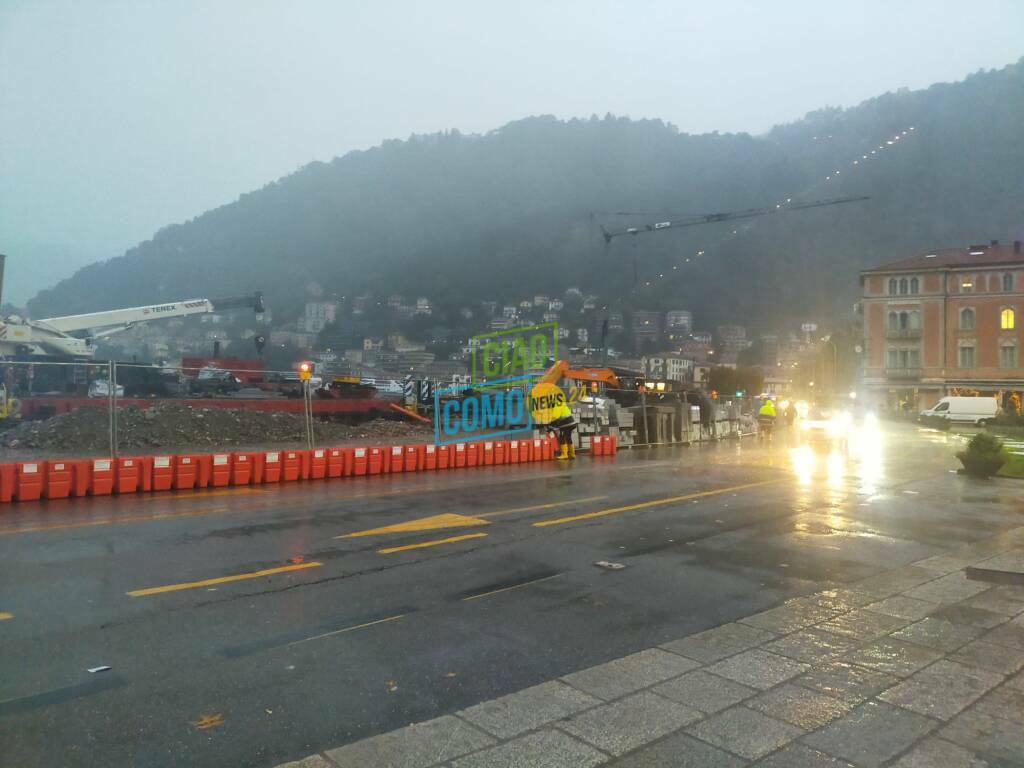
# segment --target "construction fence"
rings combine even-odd
[[[159,366],[131,363],[29,363],[0,361],[5,391],[5,428],[0,434],[0,448],[19,453],[116,456],[148,449],[213,450],[256,448],[263,446],[307,448],[351,440],[401,442],[423,438],[429,431],[425,424],[399,407],[398,398],[382,396],[374,387],[350,381],[323,380],[315,375],[303,382],[297,372],[242,368]]]

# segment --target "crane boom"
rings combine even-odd
[[[265,310],[261,293],[257,293],[250,296],[221,299],[194,299],[147,306],[75,315],[55,317],[34,321],[15,316],[0,319],[0,355],[84,358],[92,357],[95,353],[94,340],[113,334],[142,322],[201,314],[239,307],[252,308],[259,314]]]
[[[258,312],[263,311],[262,296],[257,293],[252,296],[213,300],[200,298],[147,306],[41,319],[39,323],[59,332],[66,333],[115,327],[127,327],[131,325],[156,319],[181,317],[197,314],[211,313],[221,309],[227,309],[235,307],[252,307]]]
[[[606,243],[610,243],[613,238],[625,235],[635,235],[652,232],[755,217],[791,211],[822,207],[867,200],[868,196],[854,196],[797,203],[782,204],[771,207],[756,208],[727,212],[693,215],[674,220],[653,223],[617,230],[610,231],[601,226],[602,234]]]

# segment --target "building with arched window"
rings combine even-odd
[[[924,409],[946,394],[977,393],[1004,397],[1007,403],[1020,402],[1024,384],[1024,372],[1018,352],[1024,339],[1018,317],[1024,309],[1024,256],[1019,240],[1008,245],[993,241],[989,244],[932,251],[862,271],[864,330],[864,386],[883,405],[907,404],[916,409]]]

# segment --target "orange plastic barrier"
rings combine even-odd
[[[558,449],[557,437],[464,442],[451,445],[423,444],[260,452],[244,452],[198,455],[123,457],[116,459],[98,459],[0,464],[0,503],[16,500],[57,499],[72,496],[122,494],[141,491],[249,485],[307,478],[320,479],[395,472],[407,472],[551,460]],[[590,441],[593,456],[614,456],[618,447],[617,435],[594,435]]]
[[[178,490],[191,489],[197,487],[197,483],[199,475],[199,463],[196,456],[190,455],[180,455],[173,458],[173,489]]]
[[[254,483],[255,454],[250,452],[237,452],[232,454],[230,468],[230,485],[235,486],[246,486]]]
[[[353,448],[352,463],[353,461],[353,470],[352,474],[355,476],[362,476],[368,474],[369,456],[369,449],[363,447]]]
[[[492,441],[486,441],[479,443],[481,454],[481,459],[480,464],[486,466],[492,466],[495,462],[495,443]]]
[[[345,448],[341,449],[343,457],[343,467],[342,476],[346,477],[354,476],[355,448]]]
[[[604,455],[613,455],[617,454],[618,444],[618,435],[611,435],[606,437],[605,440]]]
[[[557,448],[557,440],[553,440],[549,438],[541,438],[541,459],[545,461],[552,459]]]
[[[137,457],[121,457],[116,460],[115,471],[115,489],[118,494],[135,493],[141,490],[143,465],[141,459]]]
[[[406,472],[421,471],[425,468],[425,446],[421,444],[416,445],[406,445],[404,448],[404,468]]]
[[[16,472],[14,464],[0,464],[0,502],[4,503],[8,503],[12,501],[14,493]]]
[[[231,454],[228,453],[212,454],[210,468],[210,480],[209,485],[213,487],[226,487],[231,483],[232,473],[232,467]]]
[[[174,464],[173,457],[169,456],[152,456],[151,481],[151,489],[154,491],[164,491],[169,490],[173,487],[174,471]]]
[[[326,449],[314,449],[308,452],[308,457],[309,472],[305,475],[310,479],[325,479],[327,467]]]
[[[88,475],[88,493],[93,496],[102,495],[109,495],[114,491],[116,469],[114,460],[108,459],[92,459],[87,461]]]
[[[302,473],[302,451],[284,451],[282,458],[282,462],[281,480],[286,482],[299,480]]]
[[[33,501],[41,498],[44,486],[45,464],[41,462],[15,462],[15,479],[14,496],[19,501]]]
[[[263,452],[258,471],[260,475],[259,482],[266,483],[277,483],[281,481],[282,473],[282,464],[280,452],[273,451],[264,453]]]
[[[404,446],[398,445],[389,447],[389,472],[396,473],[406,471],[404,459]]]
[[[377,446],[367,448],[368,456],[368,461],[367,470],[368,474],[379,474],[387,472],[387,462],[388,454],[384,448]]]
[[[71,495],[73,480],[73,466],[70,462],[62,461],[49,461],[45,473],[44,498],[51,499],[67,498]]]
[[[338,448],[326,449],[325,460],[325,478],[337,478],[344,476],[345,464],[345,454],[344,449]]]
[[[604,455],[605,441],[604,436],[598,435],[593,435],[591,438],[591,456],[600,456]]]
[[[196,488],[208,488],[212,479],[212,456],[208,454],[198,454],[194,456],[197,467]]]
[[[143,456],[138,458],[140,465],[140,473],[139,486],[138,490],[141,492],[152,492],[153,456]]]

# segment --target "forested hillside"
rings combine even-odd
[[[824,109],[758,137],[731,134],[687,135],[659,121],[607,117],[561,121],[546,116],[523,119],[483,135],[441,134],[396,141],[307,167],[186,223],[169,226],[120,257],[84,269],[36,298],[29,309],[37,317],[199,295],[212,296],[263,289],[279,317],[304,296],[311,281],[340,296],[372,291],[429,296],[442,311],[473,300],[513,298],[532,291],[555,292],[573,284],[630,307],[693,309],[702,326],[746,314],[770,324],[845,311],[858,294],[858,269],[921,249],[1022,236],[1024,227],[1024,60],[1002,70],[975,74],[958,83],[887,94],[846,110]],[[611,228],[670,218],[672,214],[722,211],[849,195],[870,195],[866,202],[603,242],[598,225]]]

